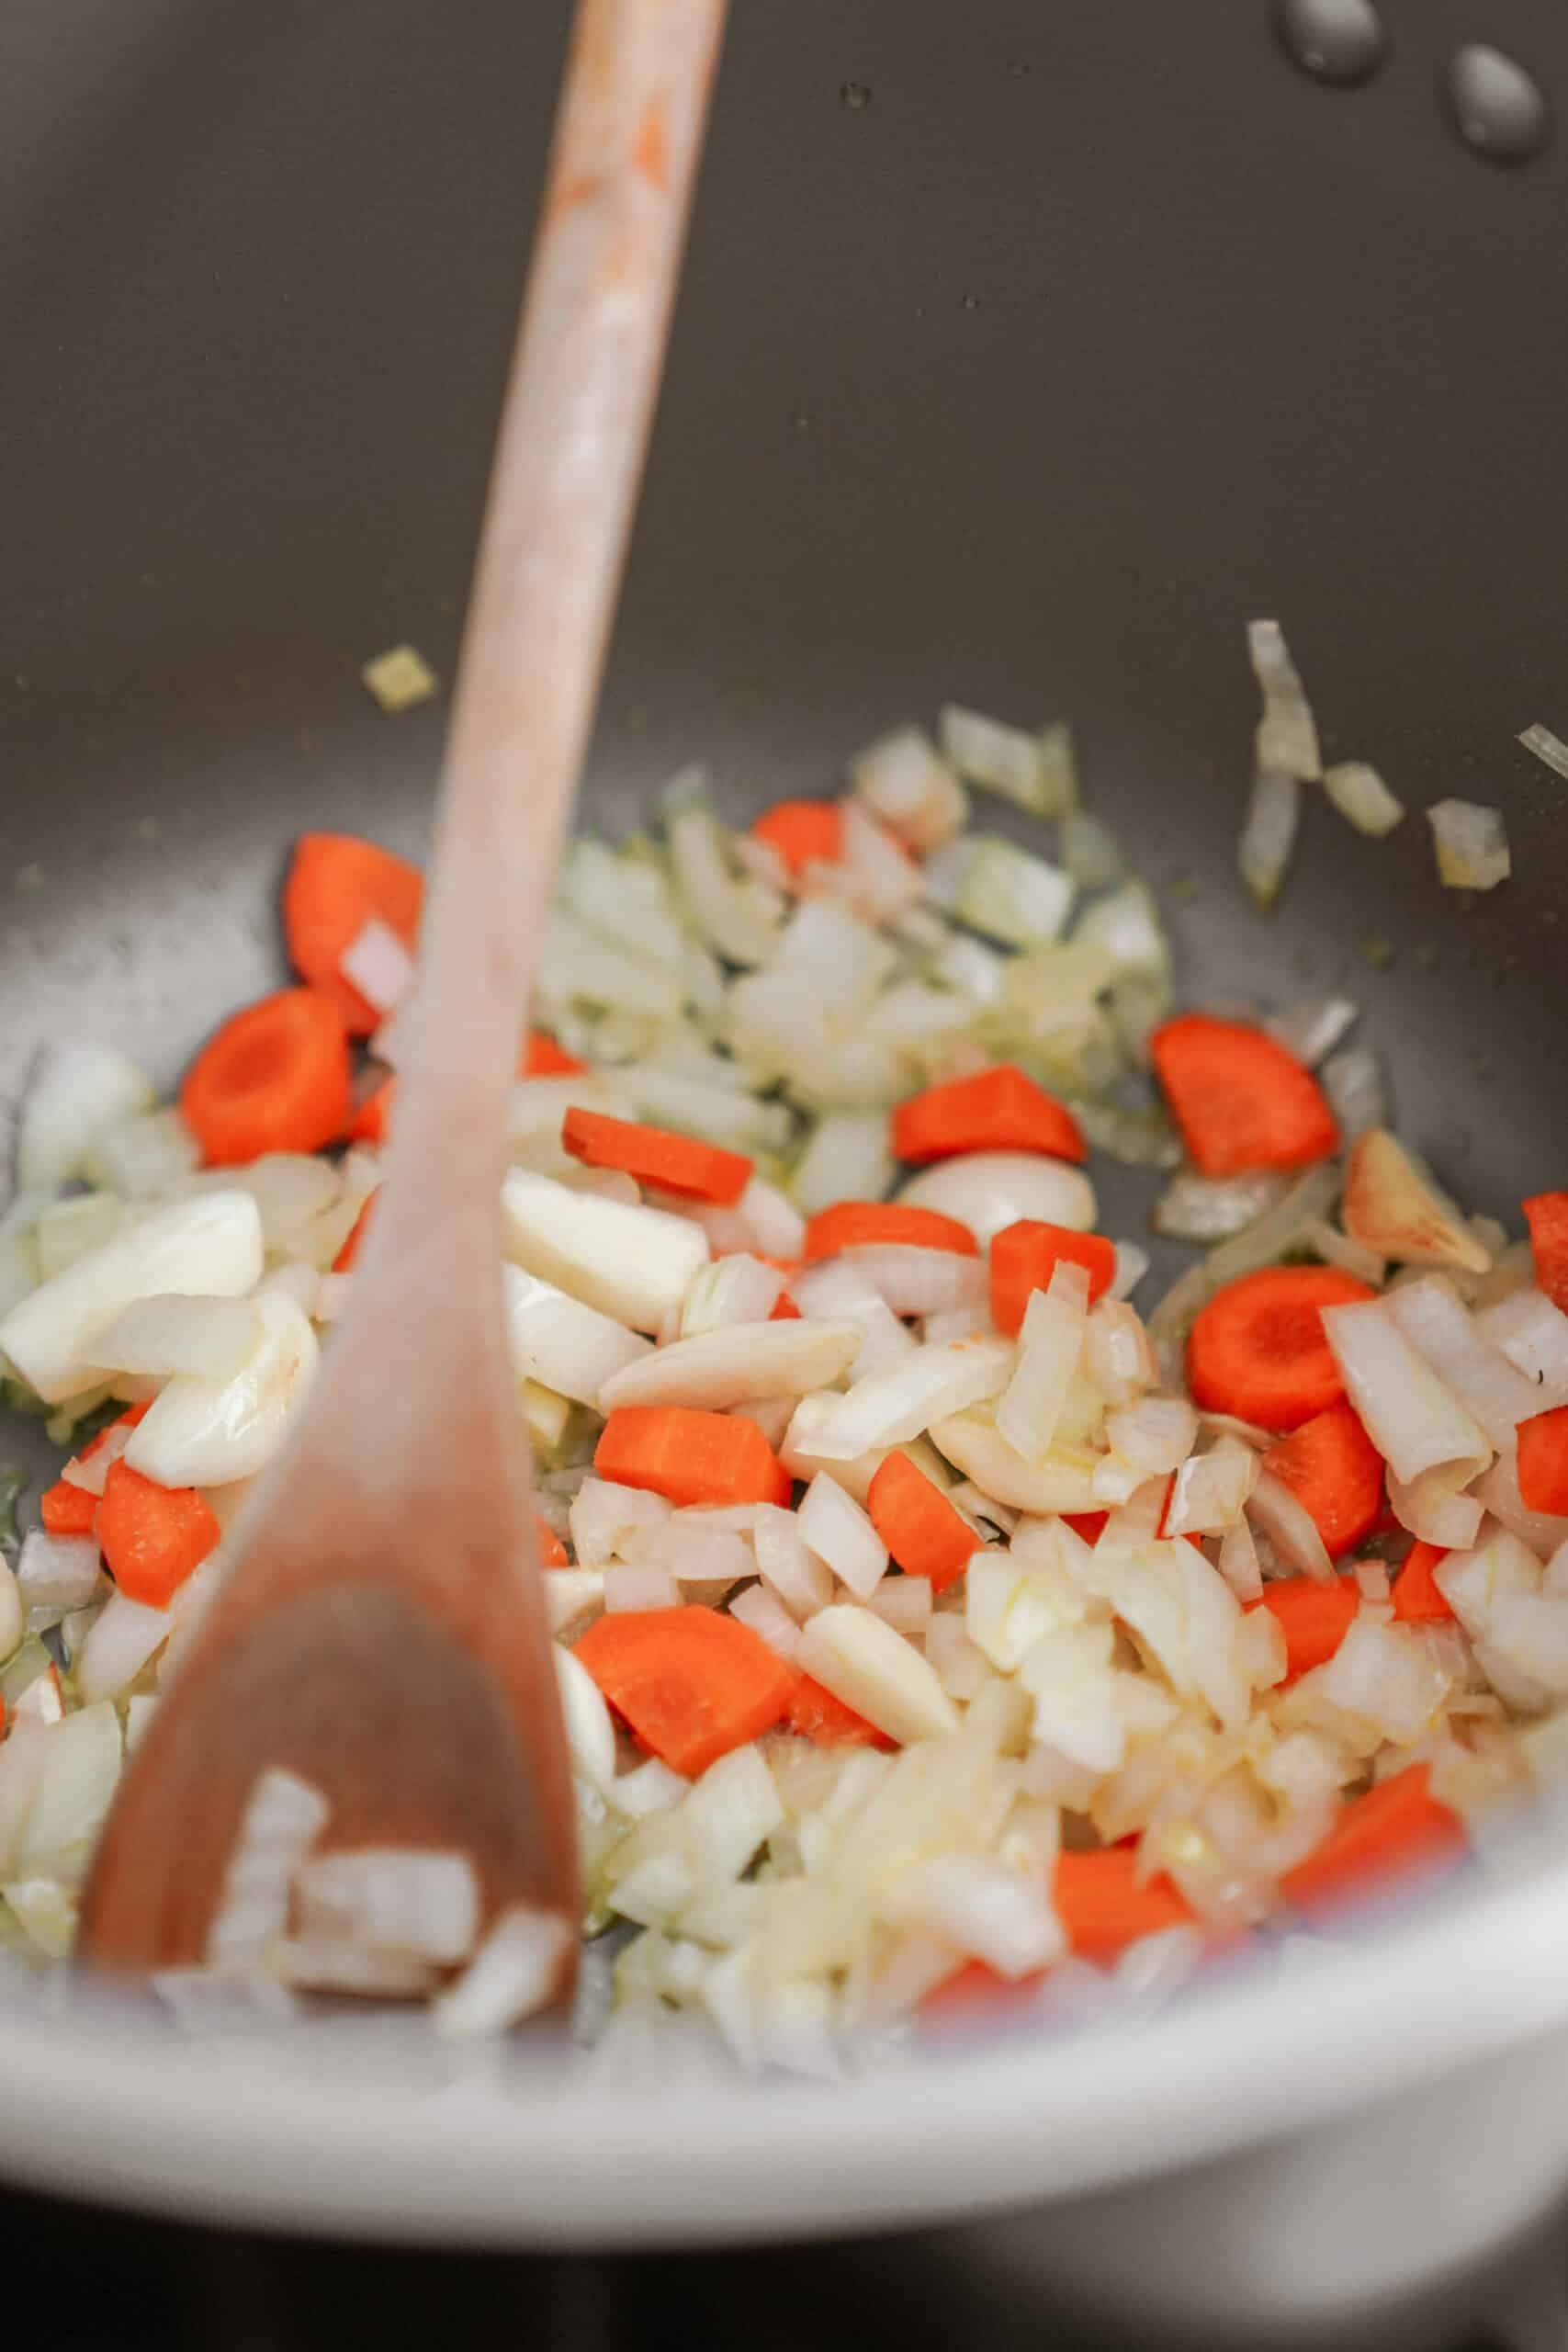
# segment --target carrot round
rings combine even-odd
[[[991,1241],[989,1256],[990,1305],[993,1322],[1003,1334],[1013,1335],[1021,1329],[1032,1292],[1048,1287],[1056,1265],[1063,1261],[1082,1267],[1089,1276],[1089,1296],[1091,1304],[1106,1292],[1113,1280],[1116,1261],[1114,1245],[1101,1235],[1079,1232],[1038,1220],[1021,1219],[999,1231]]]
[[[418,867],[375,843],[352,835],[309,832],[299,839],[284,887],[281,909],[290,962],[301,978],[336,1002],[352,1035],[368,1035],[380,1024],[382,1014],[340,973],[340,959],[370,920],[378,919],[413,953],[423,908],[423,880]]]
[[[1538,1285],[1557,1307],[1568,1313],[1568,1192],[1556,1191],[1540,1193],[1525,1200],[1521,1205],[1528,1223]]]
[[[690,1605],[663,1610],[605,1613],[573,1645],[575,1655],[642,1745],[676,1771],[693,1778],[721,1756],[776,1724],[791,1702],[797,1678],[792,1669],[749,1626],[708,1608]]]
[[[831,1205],[810,1218],[806,1227],[804,1261],[811,1263],[852,1248],[888,1245],[942,1250],[963,1256],[978,1256],[978,1245],[971,1229],[957,1219],[933,1210],[908,1204],[845,1201]]]
[[[1374,1298],[1370,1287],[1337,1269],[1317,1266],[1264,1268],[1224,1287],[1200,1310],[1187,1345],[1189,1382],[1194,1399],[1203,1410],[1230,1414],[1273,1431],[1289,1431],[1328,1409],[1343,1396],[1343,1382],[1322,1324],[1323,1308]]]
[[[729,1205],[739,1201],[752,1175],[754,1162],[745,1156],[669,1131],[572,1106],[564,1114],[560,1138],[566,1150],[588,1165],[622,1171],[640,1182],[687,1197]]]
[[[1194,1924],[1194,1913],[1173,1883],[1161,1873],[1141,1882],[1136,1877],[1137,1855],[1131,1848],[1119,1846],[1085,1852],[1061,1852],[1055,1860],[1052,1894],[1058,1920],[1073,1951],[1094,1961],[1111,1962],[1129,1944],[1145,1936]]]
[[[1406,1889],[1413,1881],[1436,1875],[1457,1860],[1465,1849],[1465,1833],[1459,1815],[1431,1794],[1427,1765],[1413,1764],[1344,1805],[1335,1825],[1314,1852],[1280,1880],[1286,1899],[1310,1915],[1326,1914],[1388,1891],[1393,1883]]]
[[[341,1137],[349,1119],[351,1086],[348,1038],[342,1012],[331,998],[307,987],[278,991],[234,1015],[220,1027],[194,1060],[180,1089],[179,1107],[209,1165],[238,1165],[272,1151],[311,1153]]]
[[[1267,1582],[1260,1599],[1247,1605],[1249,1609],[1267,1608],[1281,1627],[1286,1643],[1287,1681],[1322,1665],[1335,1655],[1357,1613],[1361,1595],[1354,1577],[1341,1576],[1326,1586],[1305,1575]]]
[[[1263,1465],[1291,1489],[1314,1521],[1331,1557],[1337,1558],[1364,1541],[1378,1524],[1383,1499],[1383,1463],[1350,1403],[1344,1398],[1305,1422],[1267,1452]]]
[[[1326,1157],[1338,1147],[1338,1127],[1331,1109],[1312,1074],[1299,1059],[1261,1029],[1195,1013],[1179,1016],[1155,1030],[1149,1043],[1155,1068],[1192,1159],[1205,1176],[1222,1177],[1258,1168],[1295,1168]]]
[[[924,1577],[939,1593],[963,1575],[975,1553],[985,1548],[976,1532],[926,1474],[904,1453],[896,1450],[888,1453],[870,1481],[866,1507],[879,1536],[898,1566],[908,1575]]]
[[[561,1047],[547,1033],[531,1029],[527,1034],[520,1061],[519,1076],[529,1077],[582,1074],[588,1067],[585,1063]]]
[[[1435,1623],[1451,1619],[1455,1612],[1436,1583],[1433,1571],[1448,1555],[1446,1549],[1423,1541],[1416,1542],[1393,1583],[1393,1605],[1394,1620],[1408,1623]]]
[[[185,1580],[217,1547],[221,1532],[219,1521],[198,1491],[191,1487],[170,1489],[145,1477],[121,1460],[110,1465],[97,1513],[96,1530],[105,1560],[118,1587],[128,1598],[156,1608],[164,1608]]]
[[[790,1730],[819,1746],[866,1746],[891,1749],[897,1743],[808,1675],[799,1676],[784,1717]]]
[[[1082,1162],[1088,1150],[1077,1122],[1066,1107],[1013,1065],[1004,1063],[972,1077],[931,1087],[900,1103],[892,1115],[891,1148],[900,1160],[919,1163],[970,1152],[1010,1150],[1039,1153]]]
[[[787,799],[775,804],[756,820],[750,830],[753,837],[772,847],[793,874],[810,863],[838,864],[842,855],[842,820],[839,807],[833,802],[817,799]]]
[[[689,1408],[623,1405],[611,1412],[600,1435],[594,1457],[595,1470],[606,1480],[661,1494],[678,1506],[742,1504],[751,1502],[788,1503],[792,1482],[755,1422],[742,1417]]]
[[[1568,1407],[1561,1407],[1521,1422],[1517,1429],[1517,1478],[1520,1496],[1528,1510],[1556,1515],[1568,1514]]]

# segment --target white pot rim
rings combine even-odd
[[[1111,2187],[1317,2125],[1568,2024],[1568,1861],[1435,1905],[1323,1958],[1310,1979],[1258,1970],[1134,2028],[1056,2037],[1015,2029],[838,2087],[786,2083],[580,2084],[518,2050],[451,2051],[417,2018],[367,2021],[330,2049],[309,2029],[257,2039],[198,2041],[81,2005],[48,2019],[31,2004],[0,2009],[0,2174],[38,2188],[193,2218],[276,2229],[492,2246],[612,2248],[854,2232],[949,2221]]]

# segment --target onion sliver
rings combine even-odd
[[[1438,1465],[1467,1464],[1472,1473],[1485,1467],[1494,1450],[1483,1430],[1412,1345],[1383,1302],[1372,1300],[1324,1309],[1324,1329],[1355,1408],[1369,1434],[1396,1476],[1407,1484]]]
[[[615,1373],[599,1391],[598,1407],[605,1414],[621,1406],[673,1406],[721,1410],[739,1404],[829,1387],[854,1360],[863,1340],[859,1327],[850,1322],[819,1322],[799,1318],[731,1326],[678,1340]]]
[[[932,1422],[948,1418],[1000,1393],[1011,1374],[1016,1351],[1010,1340],[983,1340],[918,1348],[912,1355],[855,1383],[818,1433],[815,1450],[826,1460],[851,1460],[873,1449],[899,1444],[921,1434]]]
[[[217,1487],[254,1476],[276,1456],[307,1393],[320,1353],[311,1324],[288,1295],[274,1292],[254,1301],[262,1336],[243,1367],[226,1382],[209,1381],[185,1375],[168,1381],[133,1432],[124,1457],[130,1467],[165,1487]]]

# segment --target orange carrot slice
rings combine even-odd
[[[999,1231],[991,1241],[989,1260],[991,1317],[998,1330],[1011,1336],[1021,1329],[1032,1292],[1048,1287],[1056,1265],[1064,1261],[1083,1267],[1089,1277],[1089,1293],[1091,1305],[1108,1290],[1115,1275],[1115,1246],[1103,1237],[1066,1228],[1038,1220],[1021,1219]]]
[[[1266,1583],[1261,1599],[1247,1605],[1249,1609],[1266,1608],[1276,1618],[1285,1635],[1288,1681],[1326,1662],[1336,1653],[1357,1613],[1361,1595],[1354,1577],[1341,1575],[1327,1586],[1303,1575]]]
[[[1130,1943],[1145,1936],[1194,1924],[1194,1913],[1178,1889],[1163,1873],[1140,1882],[1136,1875],[1137,1856],[1131,1848],[1120,1846],[1085,1852],[1060,1852],[1053,1876],[1053,1897],[1058,1919],[1074,1952],[1099,1962],[1111,1962]]]
[[[784,1716],[789,1728],[819,1746],[866,1746],[891,1749],[897,1743],[808,1675],[799,1677]]]
[[[867,1510],[878,1534],[899,1566],[908,1575],[925,1577],[936,1592],[944,1589],[964,1574],[972,1556],[986,1547],[972,1526],[907,1453],[890,1451],[873,1476],[867,1495]]]
[[[1306,1421],[1266,1453],[1263,1465],[1291,1489],[1314,1521],[1331,1557],[1337,1558],[1364,1541],[1378,1523],[1383,1503],[1383,1462],[1348,1400],[1343,1399]]]
[[[1436,1584],[1433,1572],[1447,1555],[1447,1549],[1417,1540],[1396,1575],[1393,1586],[1393,1610],[1396,1622],[1414,1623],[1443,1622],[1453,1617],[1452,1608]]]
[[[192,1487],[170,1489],[147,1478],[120,1459],[108,1469],[96,1524],[105,1560],[119,1589],[128,1598],[155,1608],[164,1608],[181,1585],[217,1546],[221,1535],[220,1524],[198,1491]]]
[[[1517,1426],[1517,1478],[1520,1496],[1528,1510],[1556,1515],[1568,1514],[1568,1407],[1561,1407],[1525,1420]]]
[[[55,1536],[86,1535],[94,1532],[99,1498],[88,1490],[62,1478],[42,1493],[39,1503],[40,1521],[45,1532]]]
[[[561,1134],[563,1148],[587,1165],[623,1171],[639,1182],[687,1197],[731,1205],[740,1198],[755,1166],[748,1157],[665,1130],[572,1106],[564,1113]]]
[[[741,1417],[689,1408],[623,1406],[609,1414],[594,1453],[595,1468],[603,1478],[661,1494],[676,1505],[737,1505],[750,1502],[788,1503],[792,1483],[755,1422]]]
[[[750,829],[753,837],[770,845],[794,874],[810,863],[838,864],[842,854],[842,820],[839,807],[833,802],[816,799],[794,799],[778,802],[758,818]]]
[[[179,1107],[209,1165],[242,1164],[270,1151],[311,1153],[340,1138],[349,1120],[351,1085],[348,1038],[342,1012],[332,998],[307,987],[279,991],[242,1011],[224,1023],[192,1063],[180,1091]]]
[[[845,1201],[818,1212],[807,1223],[804,1261],[811,1263],[852,1248],[888,1245],[943,1250],[958,1255],[978,1256],[978,1245],[971,1229],[956,1218],[925,1208],[907,1204]]]
[[[419,868],[375,843],[351,835],[307,832],[298,842],[283,891],[283,920],[290,960],[300,978],[336,1003],[351,1034],[367,1035],[379,1025],[382,1015],[340,972],[340,960],[370,920],[378,919],[398,936],[412,955],[416,946],[424,885]]]
[[[663,1610],[606,1613],[573,1645],[575,1655],[640,1742],[673,1770],[691,1778],[699,1774],[723,1754],[758,1736],[779,1721],[792,1701],[797,1677],[759,1635],[735,1619],[702,1606],[690,1605]]]
[[[1221,1177],[1257,1168],[1295,1168],[1326,1157],[1338,1147],[1338,1129],[1334,1114],[1313,1075],[1297,1057],[1261,1029],[1195,1013],[1179,1016],[1155,1031],[1149,1044],[1156,1072],[1193,1161],[1205,1176]]]
[[[1280,1879],[1280,1889],[1288,1900],[1310,1915],[1322,1915],[1438,1874],[1461,1857],[1467,1840],[1460,1816],[1431,1794],[1427,1765],[1413,1764],[1344,1805],[1337,1821],[1316,1849]]]
[[[1064,1105],[1011,1064],[1002,1064],[976,1076],[931,1087],[898,1105],[892,1117],[891,1146],[896,1157],[908,1162],[927,1162],[968,1152],[1011,1150],[1040,1153],[1082,1162],[1088,1150],[1077,1122]]]
[[[1522,1204],[1529,1227],[1538,1284],[1557,1307],[1568,1313],[1568,1191],[1541,1193],[1525,1200]]]
[[[536,1514],[536,1534],[540,1566],[546,1568],[567,1567],[570,1564],[569,1555],[562,1539],[544,1519]]]
[[[1314,1265],[1264,1268],[1224,1287],[1200,1310],[1187,1346],[1189,1381],[1194,1399],[1206,1411],[1227,1413],[1273,1431],[1288,1431],[1328,1409],[1343,1396],[1343,1382],[1322,1324],[1323,1308],[1375,1297],[1370,1287],[1337,1269]]]

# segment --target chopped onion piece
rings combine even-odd
[[[671,815],[665,831],[676,885],[687,914],[700,934],[728,962],[747,968],[769,964],[779,945],[777,896],[753,881],[738,882],[728,869],[725,830],[705,806],[694,799]],[[542,967],[548,970],[547,954]]]
[[[1512,860],[1501,810],[1451,797],[1428,807],[1427,813],[1433,835],[1439,878],[1445,888],[1488,891],[1509,876]]]
[[[754,1535],[756,1561],[765,1586],[772,1590],[795,1620],[802,1622],[832,1600],[833,1580],[830,1567],[811,1550],[801,1532],[796,1512],[771,1505],[760,1508]]]
[[[1406,1483],[1391,1474],[1388,1482],[1389,1505],[1397,1522],[1420,1541],[1448,1548],[1464,1548],[1475,1543],[1484,1510],[1480,1500],[1462,1490],[1472,1474],[1467,1463],[1437,1465]]]
[[[593,1788],[607,1794],[615,1780],[617,1741],[608,1707],[597,1683],[570,1649],[557,1644],[553,1650],[558,1689],[567,1742],[574,1770]]]
[[[1542,1409],[1538,1386],[1486,1340],[1449,1280],[1431,1273],[1389,1292],[1387,1309],[1405,1336],[1499,1450],[1512,1446],[1518,1423]]]
[[[841,1603],[817,1612],[802,1631],[798,1665],[837,1697],[901,1745],[957,1730],[958,1717],[931,1665],[915,1647],[867,1608]]]
[[[44,1047],[39,1054],[22,1102],[17,1131],[17,1178],[19,1188],[53,1190],[83,1172],[85,1159],[95,1140],[107,1130],[152,1107],[154,1089],[144,1072],[114,1046],[94,1041],[74,1039]]]
[[[1483,1432],[1410,1342],[1383,1301],[1372,1301],[1325,1308],[1322,1317],[1325,1332],[1344,1377],[1350,1400],[1373,1442],[1397,1478],[1408,1484],[1427,1471],[1447,1464],[1468,1464],[1472,1473],[1485,1467],[1493,1450]]]
[[[220,1973],[205,1967],[192,1966],[156,1971],[148,1980],[152,1989],[166,2005],[177,2024],[188,2033],[223,2035],[295,2023],[300,2007],[288,1987],[261,1969]]]
[[[441,1981],[437,1967],[410,1953],[378,1950],[333,1938],[302,1935],[281,1938],[271,1946],[268,1964],[284,1984],[302,1991],[310,1990],[374,1998],[425,1998],[434,1994]]]
[[[254,1306],[245,1299],[162,1294],[133,1302],[113,1319],[92,1343],[102,1369],[163,1376],[184,1374],[221,1381],[237,1373],[262,1340],[262,1322]]]
[[[1323,770],[1316,727],[1300,674],[1289,651],[1279,622],[1261,618],[1247,623],[1248,655],[1265,705],[1256,741],[1256,769],[1306,782],[1316,779]]]
[[[900,841],[853,798],[841,802],[841,865],[832,870],[849,902],[860,913],[880,925],[891,922],[918,905],[923,888],[920,870]]]
[[[1534,1286],[1520,1289],[1476,1314],[1475,1327],[1488,1344],[1497,1349],[1543,1395],[1537,1410],[1568,1398],[1568,1316]]]
[[[1178,1468],[1163,1519],[1164,1532],[1172,1538],[1189,1533],[1222,1534],[1236,1524],[1255,1495],[1259,1479],[1259,1459],[1251,1448],[1235,1436],[1222,1436],[1205,1454],[1190,1456]]]
[[[1414,1154],[1385,1128],[1373,1127],[1357,1136],[1347,1164],[1342,1216],[1346,1230],[1355,1238],[1404,1264],[1451,1268],[1473,1273],[1488,1272],[1493,1259],[1457,1208]]]
[[[1258,1464],[1258,1457],[1252,1456],[1258,1474],[1247,1508],[1251,1524],[1268,1539],[1280,1557],[1290,1566],[1323,1584],[1333,1581],[1334,1566],[1316,1524],[1300,1499],[1284,1482]]]
[[[1244,1607],[1262,1597],[1263,1581],[1256,1546],[1245,1512],[1224,1533],[1221,1543],[1217,1562],[1218,1571]]]
[[[604,1414],[623,1406],[671,1406],[719,1411],[745,1402],[807,1392],[830,1385],[846,1371],[861,1347],[861,1330],[853,1322],[820,1322],[801,1318],[732,1326],[678,1340],[615,1373],[603,1385],[596,1403]]]
[[[764,1584],[756,1584],[737,1594],[729,1603],[729,1613],[759,1635],[786,1664],[795,1664],[801,1631],[794,1619]]]
[[[1136,1484],[1156,1476],[1179,1470],[1194,1450],[1199,1424],[1197,1412],[1186,1399],[1151,1396],[1112,1411],[1106,1419],[1106,1435],[1112,1452],[1137,1473]]]
[[[1321,1694],[1333,1705],[1371,1723],[1385,1738],[1404,1746],[1412,1744],[1427,1731],[1448,1690],[1449,1679],[1408,1626],[1385,1622],[1363,1603],[1322,1673]]]
[[[1083,1346],[1088,1311],[1088,1275],[1083,1268],[1064,1258],[1055,1266],[1048,1289],[1031,1292],[1020,1334],[1015,1367],[996,1406],[996,1424],[1002,1436],[1022,1455],[1032,1458],[1045,1453],[1053,1442]],[[976,1393],[943,1405],[943,1416],[981,1401],[995,1390]]]
[[[1287,1256],[1298,1246],[1307,1227],[1331,1209],[1340,1186],[1334,1165],[1325,1163],[1304,1170],[1276,1205],[1265,1212],[1255,1223],[1212,1251],[1201,1269],[1193,1270],[1207,1288],[1217,1288]],[[1201,1295],[1193,1298],[1191,1314],[1203,1303]]]
[[[1382,838],[1397,827],[1406,814],[1404,803],[1392,792],[1376,768],[1366,763],[1354,761],[1332,764],[1324,770],[1322,779],[1325,794],[1336,809],[1360,833],[1373,838]]]
[[[869,1595],[866,1605],[897,1631],[910,1640],[923,1638],[932,1614],[932,1591],[929,1578],[919,1576],[887,1576]]]
[[[1277,899],[1292,857],[1300,821],[1301,801],[1300,785],[1293,775],[1262,770],[1254,781],[1237,851],[1238,871],[1250,897],[1260,910],[1268,911]]]
[[[542,1578],[547,1618],[552,1634],[558,1635],[589,1613],[603,1607],[604,1597],[604,1571],[581,1568],[555,1568]]]
[[[1359,1017],[1359,1007],[1346,998],[1328,998],[1301,1002],[1264,1022],[1265,1030],[1308,1068],[1316,1068],[1342,1040]]]
[[[826,1460],[850,1461],[870,1450],[896,1445],[918,1436],[937,1419],[944,1419],[1000,1393],[1012,1373],[1015,1351],[1010,1340],[984,1340],[919,1348],[903,1361],[869,1374],[852,1385],[816,1436],[816,1451]]]
[[[916,726],[906,726],[878,739],[851,763],[850,773],[854,791],[878,819],[920,854],[937,849],[962,831],[968,819],[967,795],[926,733]]]
[[[968,782],[1010,800],[1030,813],[1043,818],[1062,817],[1077,800],[1077,786],[1069,731],[1058,724],[1033,734],[958,706],[946,705],[939,716],[939,733],[942,753],[954,770]]]
[[[973,1409],[932,1424],[930,1435],[941,1453],[978,1487],[1016,1510],[1040,1515],[1092,1511],[1099,1506],[1093,1481],[1097,1456],[1081,1447],[1063,1447],[1036,1460],[1021,1455],[985,1414]]]
[[[970,1227],[982,1248],[988,1247],[996,1233],[1020,1219],[1030,1218],[1081,1230],[1091,1230],[1097,1212],[1091,1182],[1077,1168],[1046,1155],[1024,1152],[979,1152],[956,1155],[923,1170],[902,1185],[896,1196],[900,1203],[926,1207],[954,1217]]]
[[[1519,1493],[1516,1455],[1512,1451],[1503,1453],[1475,1483],[1472,1495],[1486,1510],[1543,1560],[1551,1556],[1561,1543],[1568,1539],[1568,1517],[1535,1511],[1525,1505]]]
[[[371,915],[338,958],[338,972],[381,1016],[391,1012],[409,991],[414,977],[414,964],[400,936],[378,917]]]
[[[289,1297],[275,1292],[254,1302],[262,1338],[242,1368],[226,1382],[183,1375],[169,1380],[132,1433],[124,1458],[128,1465],[164,1487],[219,1486],[252,1476],[277,1454],[305,1398],[321,1352],[310,1321]]]
[[[916,1864],[898,1877],[892,1896],[897,1917],[950,1941],[961,1953],[979,1960],[1005,1979],[1015,1980],[1048,1967],[1066,1953],[1066,1939],[1047,1895],[1044,1879],[1038,1871],[1021,1872],[977,1855],[949,1854]]]
[[[435,1964],[457,1964],[471,1953],[478,1932],[480,1894],[472,1863],[466,1854],[388,1847],[338,1850],[305,1860],[296,1872],[294,1885],[302,1939],[364,1946],[376,1952],[407,1955]]]
[[[508,1256],[526,1271],[637,1331],[657,1332],[668,1315],[678,1313],[697,1270],[708,1261],[708,1245],[702,1228],[687,1218],[578,1193],[548,1178],[513,1168],[502,1186],[502,1219]]]
[[[1542,723],[1536,722],[1518,734],[1517,741],[1545,764],[1562,777],[1568,779],[1568,748],[1555,733]]]
[[[998,835],[969,834],[935,855],[927,869],[927,888],[939,904],[946,904],[962,922],[1004,945],[1028,949],[1058,940],[1065,929],[1074,896],[1074,884],[1063,870],[1023,851]]]
[[[23,1539],[15,1577],[23,1604],[29,1609],[53,1605],[69,1611],[80,1609],[94,1596],[100,1576],[99,1547],[94,1536],[58,1536],[32,1529]]]
[[[852,1380],[908,1356],[918,1343],[851,1252],[807,1268],[791,1280],[791,1294],[803,1317],[854,1325],[860,1335],[860,1345],[849,1369]],[[962,1315],[967,1337],[983,1308],[974,1300],[953,1312]]]
[[[615,1564],[604,1569],[603,1578],[604,1604],[607,1613],[636,1612],[680,1606],[682,1597],[668,1566],[655,1564]]]
[[[888,1566],[888,1550],[863,1506],[826,1472],[819,1472],[810,1482],[796,1516],[799,1537],[858,1599],[864,1599],[876,1587]]]
[[[795,1168],[792,1187],[795,1202],[808,1215],[843,1199],[880,1199],[891,1181],[894,1164],[888,1148],[886,1115],[880,1111],[863,1113],[830,1113],[818,1121],[806,1149]]]
[[[328,1822],[330,1808],[320,1792],[291,1771],[274,1767],[260,1774],[248,1801],[208,1935],[206,1961],[216,1969],[243,1969],[260,1964],[287,1927],[293,1878]]]
[[[105,1128],[95,1136],[83,1158],[83,1171],[90,1182],[132,1201],[174,1193],[200,1165],[199,1147],[176,1109],[170,1108],[139,1114]]]
[[[745,1251],[723,1256],[709,1266],[698,1269],[681,1310],[680,1337],[690,1338],[704,1332],[768,1320],[785,1285],[782,1271]]]
[[[839,1261],[872,1284],[895,1317],[923,1317],[967,1308],[978,1317],[986,1314],[988,1287],[984,1261],[951,1251],[901,1244],[857,1247],[841,1253]],[[896,1352],[890,1346],[883,1352],[890,1359]]]
[[[628,1330],[624,1324],[552,1284],[509,1263],[502,1266],[503,1308],[510,1357],[517,1374],[581,1403],[596,1407],[602,1388],[617,1375],[634,1369],[653,1352],[649,1341]]]
[[[1150,1217],[1155,1230],[1169,1238],[1212,1245],[1242,1232],[1280,1202],[1291,1187],[1291,1178],[1281,1170],[1261,1170],[1223,1179],[1205,1178],[1189,1167],[1179,1170],[1154,1205]]]

